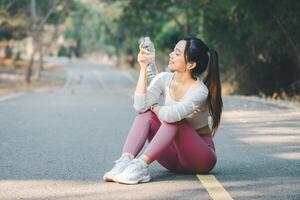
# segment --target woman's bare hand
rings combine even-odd
[[[143,49],[143,44],[142,42],[139,46],[140,51],[139,52],[137,60],[139,63],[142,69],[143,68],[147,68],[147,66],[149,63],[153,63],[155,60],[155,52],[151,52],[147,50],[144,47]]]
[[[160,106],[156,106],[153,108],[153,112],[158,116],[159,114]]]

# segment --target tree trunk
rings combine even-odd
[[[36,31],[36,2],[35,0],[31,0],[31,8],[32,26],[32,47],[33,51],[32,52],[30,61],[26,71],[25,78],[26,83],[30,83],[31,79],[32,71],[32,67],[34,60],[36,37],[37,36]]]
[[[48,12],[39,25],[37,24],[36,9],[36,0],[31,0],[31,7],[32,27],[32,43],[33,53],[32,53],[28,68],[27,69],[25,77],[26,82],[29,83],[31,78],[32,72],[32,67],[34,60],[34,55],[36,51],[36,46],[38,42],[38,46],[40,58],[40,62],[36,75],[38,75],[34,78],[39,78],[40,76],[40,72],[42,68],[43,62],[42,48],[42,44],[39,38],[41,34],[40,34],[42,30],[44,25],[55,8],[58,5],[59,1],[60,0],[56,0],[53,4],[53,5]]]
[[[30,83],[31,79],[32,72],[32,68],[34,59],[34,56],[35,52],[32,52],[28,67],[27,68],[25,76],[25,79],[26,83]]]
[[[43,49],[42,44],[40,40],[40,39],[39,37],[38,48],[39,60],[39,64],[36,69],[34,80],[39,80],[41,75],[41,71],[43,70]]]

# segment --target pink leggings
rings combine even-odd
[[[143,147],[147,139],[149,144],[146,148],[143,154],[150,158],[151,162],[155,160],[160,164],[171,172],[195,174],[205,174],[212,170],[216,164],[217,159],[213,140],[211,134],[203,134],[199,135],[189,123],[185,120],[173,123],[161,122],[156,115],[150,110],[138,113],[130,130],[123,148],[122,153],[128,152],[136,157]]]

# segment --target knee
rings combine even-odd
[[[179,129],[181,125],[180,126],[180,122],[174,122],[170,123],[168,122],[162,121],[161,126],[165,129],[172,130],[177,132]]]
[[[145,120],[151,120],[152,117],[154,113],[149,109],[147,111],[143,112],[138,112],[137,116],[135,117],[139,118],[143,118]]]
[[[182,120],[175,122],[167,122],[163,121],[162,124],[163,126],[168,128],[171,129],[175,129],[179,131],[183,131],[181,130],[186,128],[183,128],[187,125],[188,125],[186,121],[187,120],[182,119],[184,120]]]
[[[138,115],[149,115],[152,111],[149,109],[143,112],[138,112]]]
[[[162,126],[167,127],[177,127],[178,125],[178,123],[177,122],[173,122],[171,123],[163,121],[162,124]]]
[[[166,127],[180,129],[185,126],[186,122],[187,123],[185,119],[175,122],[167,122],[163,121],[162,124],[162,125]]]
[[[190,132],[194,130],[193,126],[185,119],[182,120],[178,122],[179,128],[180,130],[179,131],[184,133],[186,132]]]
[[[186,119],[182,119],[182,120],[174,122],[167,122],[163,121],[163,124],[171,126],[176,126],[180,125],[180,126],[186,123],[187,122]]]

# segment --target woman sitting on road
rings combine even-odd
[[[156,75],[147,89],[146,69],[149,62],[154,59],[155,55],[139,53],[138,60],[141,69],[134,97],[134,107],[138,112],[130,130],[123,148],[121,157],[115,161],[114,167],[103,176],[103,180],[108,181],[113,181],[126,184],[136,184],[140,182],[149,182],[151,178],[149,171],[149,165],[155,160],[169,171],[177,173],[204,174],[208,173],[214,168],[217,160],[213,137],[220,123],[223,104],[221,96],[221,88],[218,63],[218,55],[216,51],[208,48],[206,44],[201,40],[197,38],[186,38],[178,42],[170,56],[168,67],[171,72],[162,72]],[[143,154],[138,158],[134,158],[139,154],[145,143],[148,139],[148,145]],[[159,105],[159,99],[162,94],[165,100],[164,105]],[[209,114],[212,118],[212,125],[210,129],[208,123]],[[203,82],[200,77],[204,77]]]

